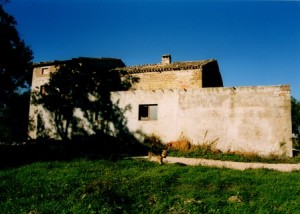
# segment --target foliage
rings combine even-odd
[[[16,28],[17,24],[14,17],[5,12],[3,8],[3,4],[9,1],[1,1],[0,6],[0,79],[0,141],[13,141],[26,140],[28,115],[29,98],[28,93],[22,94],[24,91],[28,90],[29,85],[31,82],[31,60],[33,59],[32,52],[22,39],[20,38]]]
[[[31,81],[31,68],[32,52],[22,39],[20,38],[16,28],[17,24],[14,17],[5,12],[2,5],[0,4],[0,64],[0,95],[1,99],[0,102],[1,106],[6,105],[7,101],[19,90],[23,88],[27,88]]]
[[[18,94],[14,94],[9,100],[9,108],[2,108],[0,115],[0,132],[1,134],[0,141],[10,142],[15,141],[19,142],[27,139],[28,121],[29,102],[28,104],[29,97],[29,93],[27,92],[28,93]]]
[[[300,133],[300,102],[296,100],[296,99],[292,97],[291,100],[292,119],[292,129],[293,133],[296,133],[294,134],[299,135]]]
[[[291,100],[291,106],[292,124],[292,131],[295,136],[297,136],[292,139],[293,141],[293,146],[295,149],[299,149],[300,147],[299,143],[300,129],[300,102],[296,100],[296,99],[292,97]]]
[[[158,155],[160,156],[166,148],[166,146],[162,143],[161,139],[157,135],[153,134],[149,135],[146,135],[145,134],[144,139],[141,145],[145,147],[143,148],[146,149],[148,153],[148,156],[150,159],[151,155],[149,157],[149,154]]]
[[[139,160],[96,160],[92,161],[84,159],[68,162],[40,162],[13,169],[0,170],[0,213],[7,213],[119,213],[297,213],[300,208],[299,199],[300,184],[299,172],[284,173],[268,170],[252,170],[238,171],[218,168],[181,166],[175,164],[162,166],[151,162]]]

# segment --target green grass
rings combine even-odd
[[[70,161],[36,162],[16,168],[9,168],[0,170],[0,214],[8,213],[19,214],[32,212],[39,213],[174,213],[297,213],[300,209],[300,172],[283,173],[269,170],[252,170],[240,171],[203,167],[196,167],[176,165],[161,165],[143,160],[96,160],[79,159]],[[240,202],[227,202],[230,196],[236,196]]]

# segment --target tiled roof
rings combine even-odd
[[[156,72],[170,71],[183,70],[194,69],[198,69],[211,62],[215,62],[217,60],[213,59],[208,59],[210,60],[193,61],[179,62],[175,62],[168,64],[149,64],[136,66],[132,66],[119,68],[115,69],[122,72],[135,73]]]

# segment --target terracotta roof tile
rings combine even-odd
[[[214,59],[208,59],[210,60],[193,61],[179,62],[175,62],[168,64],[150,64],[134,66],[123,67],[121,68],[117,68],[115,69],[122,72],[135,73],[154,72],[173,71],[179,70],[198,69],[211,62],[217,61]]]

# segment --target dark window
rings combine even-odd
[[[49,68],[42,68],[41,74],[44,75],[50,74],[49,73]]]
[[[157,104],[148,104],[146,105],[139,105],[139,120],[143,121],[156,120],[157,120]]]
[[[43,86],[40,86],[40,91],[41,95],[44,95],[42,96],[47,95],[46,88],[45,90],[45,85],[41,85]]]

